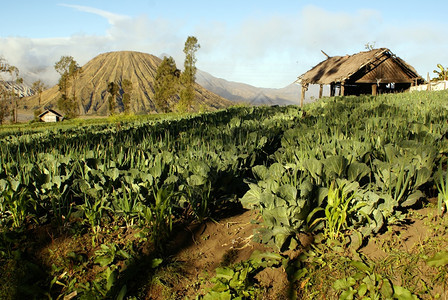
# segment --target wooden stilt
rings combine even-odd
[[[377,84],[372,84],[372,95],[375,96],[377,95]]]
[[[301,95],[300,106],[303,107],[304,99],[305,99],[305,95],[307,88],[306,86],[302,86]]]
[[[319,99],[322,98],[323,92],[323,84],[320,84],[319,93]]]

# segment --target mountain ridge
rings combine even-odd
[[[297,84],[292,83],[282,88],[267,88],[257,87],[244,83],[235,82],[216,77],[204,71],[198,70],[197,75],[197,81],[200,85],[216,94],[233,102],[240,103],[246,103],[252,105],[296,105],[300,104],[301,86]],[[318,94],[318,87],[310,86],[309,93],[308,91],[304,103],[309,103],[314,101]]]
[[[0,87],[5,89],[6,91],[10,92],[12,91],[20,98],[26,97],[34,95],[34,91],[31,87],[24,83],[18,83],[14,81],[6,81],[0,80]]]

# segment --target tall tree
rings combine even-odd
[[[75,60],[70,61],[69,70],[69,76],[71,80],[72,86],[72,98],[73,104],[76,108],[76,106],[78,102],[76,95],[76,85],[77,79],[79,75],[82,71],[82,69]],[[79,103],[78,113],[81,113],[81,110],[82,104],[80,100]]]
[[[122,100],[124,113],[127,114],[130,112],[130,107],[131,93],[133,89],[132,83],[131,81],[127,79],[123,79],[121,85],[121,87],[123,91]]]
[[[170,111],[169,102],[175,98],[177,94],[177,88],[179,80],[180,72],[177,68],[174,59],[171,57],[165,57],[158,67],[155,78],[154,94],[156,110],[159,112],[166,112]]]
[[[9,112],[9,108],[7,102],[7,96],[6,91],[0,88],[0,125],[4,123],[3,122],[7,116]]]
[[[183,52],[185,53],[184,71],[181,76],[181,80],[185,88],[181,91],[180,98],[180,110],[188,110],[192,104],[194,97],[194,86],[196,78],[196,74],[197,70],[196,65],[197,60],[196,55],[197,50],[200,48],[197,38],[193,36],[189,36],[186,41]]]
[[[116,101],[116,97],[119,91],[120,90],[119,85],[114,82],[109,82],[107,88],[108,93],[110,94],[108,98],[108,102],[109,106],[108,105],[109,111],[109,115],[113,115],[115,112]]]
[[[38,104],[40,107],[41,103],[42,93],[43,92],[45,88],[45,84],[40,80],[38,80],[33,83],[32,88],[38,95]]]
[[[17,113],[19,95],[14,88],[12,88],[9,94],[10,94],[10,104],[12,108],[11,111],[12,122],[15,123],[18,121],[18,111]],[[10,75],[11,77],[13,82],[17,84],[21,84],[23,83],[23,79],[19,76],[19,70],[18,68],[14,66],[8,65],[7,71]]]
[[[9,107],[8,102],[10,95],[9,93],[4,86],[0,84],[0,126],[9,114]]]
[[[60,74],[60,78],[58,83],[59,89],[61,92],[67,96],[68,86],[69,74],[70,70],[70,66],[74,60],[75,59],[71,56],[62,56],[59,61],[55,63],[54,67],[56,71]]]
[[[72,88],[73,90],[73,98],[70,98],[68,94],[68,90],[71,79],[74,84],[77,75],[82,70],[72,56],[62,56],[58,62],[56,62],[54,67],[56,71],[60,74],[60,78],[58,83],[59,89],[61,92],[61,97],[58,101],[58,107],[66,114],[70,117],[74,117],[79,114],[79,109],[77,109],[76,96],[76,88],[75,84]]]
[[[1,83],[0,85],[0,125],[4,123],[3,122],[9,113],[9,107],[8,102],[10,95],[7,89]],[[8,65],[6,61],[5,61],[3,57],[0,57],[0,83],[3,79],[1,75],[1,73],[5,73],[8,72]]]

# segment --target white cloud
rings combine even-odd
[[[58,5],[63,6],[75,9],[82,12],[92,13],[107,19],[109,23],[109,24],[114,25],[124,20],[130,19],[130,17],[129,16],[112,13],[107,11],[91,7],[76,5],[64,4],[60,4]]]
[[[19,68],[22,76],[31,78],[31,80],[44,79],[53,85],[59,76],[52,68],[62,55],[71,55],[82,65],[100,53],[119,50],[134,50],[158,55],[165,53],[174,57],[180,69],[184,63],[183,45],[188,35],[196,35],[201,46],[197,54],[199,68],[218,77],[265,87],[282,87],[294,81],[296,77],[302,74],[325,58],[319,50],[323,50],[330,55],[344,55],[363,51],[367,42],[375,42],[377,47],[388,47],[396,54],[415,67],[423,76],[428,71],[432,71],[437,63],[446,63],[448,59],[447,52],[448,45],[444,38],[443,26],[435,24],[421,24],[414,20],[397,24],[384,20],[380,12],[375,10],[359,10],[354,13],[332,12],[316,6],[306,6],[300,11],[293,11],[286,15],[274,15],[268,18],[249,18],[240,23],[230,24],[223,21],[203,21],[190,33],[186,32],[190,25],[186,20],[152,19],[145,15],[134,17],[119,15],[93,8],[63,4],[65,6],[85,12],[92,13],[107,19],[110,25],[105,35],[76,35],[65,38],[43,39],[17,38],[0,38],[0,54],[8,61]]]
[[[323,50],[332,55],[343,55],[363,50],[364,44],[371,40],[372,33],[368,31],[372,24],[381,22],[381,16],[377,11],[362,10],[353,15],[341,12],[330,12],[315,6],[306,6],[303,10],[294,12],[287,15],[274,15],[269,18],[252,18],[245,21],[237,28],[221,26],[210,35],[209,25],[198,29],[199,40],[205,45],[213,45],[213,49],[206,49],[207,54],[200,54],[199,65],[205,69],[209,66],[214,66],[216,71],[206,70],[219,77],[230,78],[235,81],[240,81],[260,86],[275,87],[282,87],[292,82],[301,74],[325,58],[319,50]]]
[[[73,36],[69,38],[40,39],[20,38],[0,38],[0,52],[9,64],[16,66],[20,71],[20,76],[24,78],[29,85],[38,78],[50,85],[57,83],[58,76],[54,68],[54,64],[63,56],[69,55],[74,57],[77,62],[82,65],[90,59],[101,52],[101,41],[106,40],[102,38],[88,36]]]
[[[62,56],[71,55],[82,66],[100,53],[122,50],[131,50],[144,52],[156,55],[163,53],[168,53],[178,60],[182,61],[183,37],[176,35],[176,28],[181,24],[160,19],[152,20],[143,15],[133,18],[114,14],[92,8],[68,5],[63,5],[87,12],[93,13],[109,19],[110,27],[105,35],[75,35],[64,38],[57,38],[37,39],[14,37],[0,38],[0,53],[10,64],[18,67],[21,75],[29,85],[38,78],[50,85],[55,85],[59,77],[54,69],[54,65]]]

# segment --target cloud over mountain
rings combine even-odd
[[[205,18],[191,20],[178,17],[179,13],[172,17],[154,15],[150,12],[133,16],[112,13],[106,10],[85,6],[62,4],[66,9],[70,9],[82,14],[97,16],[107,21],[107,29],[101,34],[79,32],[70,36],[49,38],[0,37],[0,55],[21,70],[21,74],[29,82],[38,79],[43,79],[49,84],[54,84],[58,77],[52,66],[64,55],[71,55],[82,65],[100,53],[111,51],[128,50],[140,51],[155,54],[168,53],[176,60],[178,67],[182,68],[184,55],[182,51],[187,35],[195,35],[198,39],[201,47],[197,54],[197,67],[218,77],[263,87],[283,87],[293,82],[300,75],[325,58],[319,51],[323,50],[330,55],[352,54],[364,50],[364,45],[369,42],[376,42],[376,47],[387,47],[411,64],[421,73],[431,71],[437,63],[448,61],[448,53],[444,49],[448,48],[443,27],[436,21],[424,22],[414,19],[406,22],[394,23],[384,17],[383,12],[373,9],[352,10],[348,12],[341,10],[330,10],[314,5],[307,5],[298,10],[292,10],[286,13],[259,14],[254,13],[238,22],[229,23],[222,19],[212,20]]]

